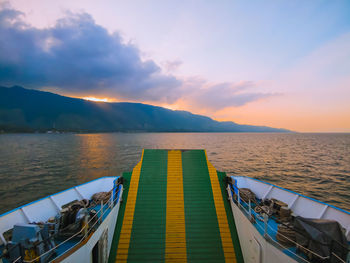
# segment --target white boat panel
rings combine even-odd
[[[57,203],[59,207],[62,208],[62,206],[72,201],[77,200],[81,200],[81,198],[77,192],[73,189],[69,189],[69,190],[53,195],[52,197],[55,201],[56,205]]]
[[[237,182],[238,187],[241,188],[250,188],[250,184],[249,186],[248,184],[247,180],[248,181],[246,177],[236,176],[232,176],[232,178],[234,178]],[[266,192],[268,189],[269,188],[266,188]]]
[[[49,197],[56,208],[59,213],[61,209],[61,208],[55,201],[51,195],[50,197]]]
[[[324,207],[319,216],[320,219],[322,219],[325,213],[329,206],[328,205],[324,205]]]
[[[270,186],[271,185],[264,184],[266,185],[261,185],[258,181],[250,180],[246,180],[246,185],[247,183],[248,188],[252,189],[256,195],[259,199],[262,199],[265,193],[269,190]]]
[[[37,202],[30,204],[32,205],[22,207],[23,210],[28,217],[29,221],[32,222],[43,222],[47,221],[50,217],[54,216],[57,214],[57,210],[50,199],[48,197]]]
[[[291,203],[292,203],[295,197],[295,194],[284,190],[277,187],[274,187],[269,194],[265,197],[269,199],[274,198],[284,202],[285,203],[289,205]]]
[[[91,199],[92,195],[96,193],[97,192],[96,189],[99,189],[99,191],[110,191],[114,181],[117,178],[115,177],[105,177],[101,179],[96,181],[92,181],[96,183],[94,184],[84,184],[76,187],[80,194],[84,196],[84,198],[89,199]]]
[[[308,218],[319,218],[319,216],[324,207],[324,204],[317,202],[316,202],[311,199],[302,196],[301,195],[295,203],[293,209],[292,209],[294,214]]]
[[[82,199],[86,199],[86,197],[84,197],[78,189],[77,187],[74,187],[74,189],[80,197]]]
[[[274,187],[275,186],[271,185],[270,186],[266,192],[262,197],[262,199],[266,199],[268,195],[272,190]]]
[[[290,204],[288,205],[289,209],[293,209],[294,205],[299,197],[299,195],[295,195],[295,196]]]
[[[26,213],[22,207],[21,209],[20,209],[26,219],[28,223],[31,222],[30,218],[29,217]]]

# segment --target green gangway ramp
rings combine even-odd
[[[132,172],[122,174],[125,180],[124,190],[109,258],[109,262],[244,262],[231,209],[228,201],[224,183],[225,173],[216,171],[207,158],[205,150],[160,150],[148,149],[143,151],[141,160],[135,167]]]

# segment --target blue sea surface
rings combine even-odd
[[[232,175],[239,175],[257,178],[314,198],[350,211],[350,134],[313,134],[233,133],[110,133],[106,134],[0,134],[0,214],[24,204],[79,184],[104,176],[117,176],[132,169],[140,159],[143,148],[183,149],[206,149],[210,160],[217,169]]]

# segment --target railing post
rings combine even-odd
[[[267,230],[268,224],[268,215],[265,213],[263,213],[264,223],[264,237],[267,238],[268,236]]]
[[[237,189],[237,197],[238,207],[240,207],[240,196],[239,189]]]
[[[249,208],[249,219],[251,220],[252,219],[251,206],[251,202],[250,197],[248,202]]]
[[[112,208],[114,205],[114,198],[116,195],[115,191],[114,193],[114,188],[113,188],[111,196],[111,200],[110,198],[109,202]]]
[[[100,217],[100,225],[102,223],[103,219],[103,201],[101,201]]]
[[[86,215],[84,218],[84,240],[88,235],[88,218]]]

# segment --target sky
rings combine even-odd
[[[350,132],[350,1],[271,1],[205,1],[137,0],[133,1],[101,0],[59,0],[18,0],[6,1],[0,0],[0,85],[21,85],[28,88],[50,91],[69,96],[102,98],[111,101],[124,101],[141,102],[206,115],[221,121],[232,121],[242,124],[262,125],[304,132]]]

